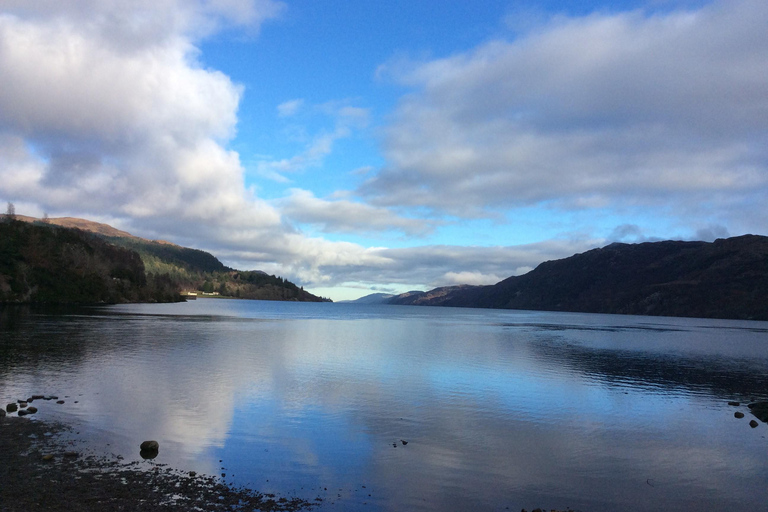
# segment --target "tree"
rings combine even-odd
[[[11,220],[16,218],[15,217],[15,207],[13,203],[9,201],[7,204],[6,217],[6,218]]]

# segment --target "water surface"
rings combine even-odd
[[[768,399],[768,323],[733,321],[392,306],[370,306],[201,299],[183,304],[127,305],[48,312],[6,307],[0,317],[0,399],[7,402],[34,394],[67,395],[65,404],[42,403],[39,418],[61,419],[75,425],[94,449],[139,461],[138,444],[147,438],[160,441],[159,463],[225,477],[226,481],[281,495],[323,500],[320,510],[409,510],[442,511],[571,508],[589,512],[614,511],[763,509],[768,501],[768,446],[765,423],[750,429],[748,408],[728,406],[727,402]],[[746,419],[733,418],[737,409],[746,413]]]

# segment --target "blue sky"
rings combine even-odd
[[[116,0],[39,1],[0,0],[0,200],[13,202],[19,214],[81,217],[105,222],[139,235],[209,250],[232,267],[277,273],[335,300],[461,283],[487,284],[528,271],[539,263],[617,241],[632,242],[671,238],[708,240],[747,233],[765,234],[764,200],[768,189],[768,6],[761,0],[719,0],[406,2],[279,2],[272,0],[137,0],[128,5]]]

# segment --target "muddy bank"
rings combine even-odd
[[[64,425],[10,416],[0,418],[0,512],[26,512],[35,510],[56,511],[183,511],[191,510],[210,511],[289,511],[308,510],[321,502],[320,498],[315,502],[264,494],[249,489],[230,486],[213,477],[185,473],[154,463],[150,468],[137,462],[124,463],[118,459],[85,453],[74,441],[64,441],[63,436],[69,429]]]

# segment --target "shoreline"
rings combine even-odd
[[[64,442],[62,435],[73,431],[67,425],[27,417],[1,416],[0,421],[0,512],[25,512],[33,510],[49,510],[82,512],[101,511],[185,511],[189,510],[210,511],[294,511],[311,510],[323,501],[318,497],[315,502],[261,493],[251,489],[229,485],[215,477],[176,470],[165,464],[153,464],[148,468],[142,468],[139,462],[124,463],[118,457],[90,453],[81,449],[75,441]]]

